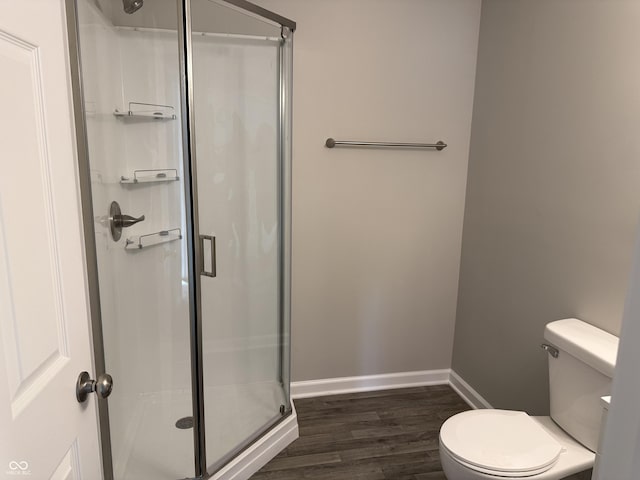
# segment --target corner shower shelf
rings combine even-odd
[[[157,245],[182,239],[181,228],[176,228],[174,229],[166,230],[138,236],[128,237],[125,243],[125,250],[138,250]]]
[[[122,118],[146,118],[158,120],[176,120],[175,110],[173,106],[156,104],[152,104],[136,102],[129,102],[127,111],[121,111],[117,109],[114,112],[114,116]]]
[[[133,176],[121,176],[120,183],[123,184],[131,184],[152,183],[176,181],[179,180],[177,169],[145,169],[143,170],[134,170]]]

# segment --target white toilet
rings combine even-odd
[[[449,480],[468,480],[516,478],[525,477],[529,480],[557,480],[593,467],[599,434],[602,411],[600,397],[609,395],[618,347],[618,338],[577,319],[566,319],[548,323],[543,336],[549,344],[542,345],[549,353],[550,401],[551,417],[532,417],[523,412],[491,409],[467,411],[453,416],[442,425],[440,432],[440,456],[444,472]]]

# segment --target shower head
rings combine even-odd
[[[145,0],[123,0],[124,11],[128,14],[133,14],[143,6],[143,1]]]

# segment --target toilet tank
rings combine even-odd
[[[552,419],[571,436],[592,451],[596,451],[599,434],[602,411],[600,397],[611,394],[611,386],[618,349],[618,338],[600,329],[575,318],[553,321],[545,326],[544,339],[558,350],[558,356],[548,355],[550,388],[550,410]]]

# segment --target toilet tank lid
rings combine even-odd
[[[619,338],[594,326],[575,318],[569,318],[548,323],[545,328],[544,338],[561,350],[580,360],[608,377],[613,378],[617,355]]]

